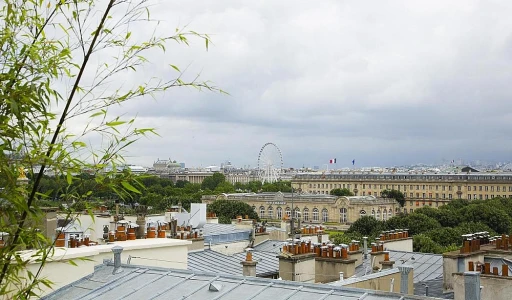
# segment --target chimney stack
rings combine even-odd
[[[390,255],[389,251],[384,251],[384,260],[378,262],[380,263],[382,267],[381,269],[383,270],[392,269],[394,265],[395,261],[390,260]]]
[[[367,259],[368,253],[368,248],[367,243],[368,237],[363,237],[363,247],[364,259]]]
[[[123,250],[123,247],[117,245],[112,248],[112,252],[114,253],[114,269],[112,274],[114,275],[122,272],[123,271],[121,267],[121,254]]]
[[[257,262],[255,261],[253,261],[252,253],[252,249],[247,249],[246,252],[246,257],[245,261],[242,261],[241,263],[243,267],[243,276],[249,276],[256,277],[256,268]]]
[[[409,273],[413,270],[413,266],[402,265],[397,267],[399,269],[401,274],[400,281],[400,293],[403,294],[409,294],[409,285],[411,285],[411,290],[413,290],[412,284],[414,283],[410,282],[409,281]]]
[[[469,300],[479,300],[481,299],[480,288],[480,273],[478,272],[464,272],[464,286],[465,294],[464,299]]]

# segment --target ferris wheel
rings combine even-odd
[[[258,157],[258,175],[262,183],[272,183],[278,181],[282,172],[283,166],[283,161],[281,152],[279,148],[273,143],[266,143],[260,150]]]

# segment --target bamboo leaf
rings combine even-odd
[[[170,65],[172,68],[181,73],[180,69],[178,67],[174,65]]]
[[[127,190],[131,191],[138,194],[141,194],[141,192],[128,182],[126,181],[122,181],[121,183],[123,187]]]
[[[106,125],[110,127],[113,127],[121,125],[127,123],[124,121],[114,121],[110,122],[107,122]]]

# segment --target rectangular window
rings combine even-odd
[[[422,189],[425,190],[425,185],[424,186],[423,184]]]
[[[366,185],[364,184],[362,184],[362,188],[364,189]]]
[[[410,206],[413,206],[413,201],[410,201]]]
[[[419,190],[419,185],[417,185],[416,188],[416,190]]]
[[[419,198],[419,193],[416,193],[416,198]]]
[[[471,191],[471,186],[468,186],[468,191]]]
[[[436,185],[435,188],[436,192],[438,189],[438,185]]]
[[[482,191],[482,186],[479,186],[479,191]]]
[[[446,199],[446,195],[444,194],[442,194],[442,199]]]
[[[422,193],[422,197],[423,199],[426,198],[426,194],[424,193]]]
[[[497,186],[496,188],[498,193],[499,191],[500,193],[500,186]]]
[[[486,201],[487,199],[488,201],[489,197],[486,193],[485,198]]]
[[[471,200],[471,194],[468,194],[468,200]]]
[[[444,186],[442,186],[442,191],[445,191],[446,187]]]
[[[482,200],[483,200],[483,195],[481,194],[479,194],[479,199]]]
[[[413,198],[413,193],[410,193],[410,198]]]
[[[452,199],[452,194],[448,194],[448,198],[451,199]]]
[[[452,191],[452,186],[449,186],[449,191]]]
[[[436,199],[439,199],[439,193],[436,193],[435,195]]]

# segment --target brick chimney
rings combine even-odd
[[[257,262],[255,261],[253,261],[252,253],[252,249],[247,249],[246,252],[246,256],[245,261],[242,261],[241,263],[243,267],[243,276],[249,276],[256,277],[256,268]]]
[[[333,244],[329,244],[325,246],[315,246],[321,248],[320,251],[315,251],[316,255],[315,260],[315,282],[320,282],[325,283],[340,280],[340,274],[346,278],[351,277],[355,272],[355,265],[356,259],[352,259],[348,257],[349,247],[351,246],[342,244],[339,247]]]
[[[466,234],[462,236],[463,241],[463,245],[459,250],[446,253],[443,253],[443,288],[446,292],[454,289],[454,282],[452,274],[457,273],[462,273],[466,271],[470,271],[471,266],[469,262],[484,262],[484,257],[485,251],[480,248],[482,242],[485,246],[489,239],[488,234],[482,233],[476,234]],[[472,266],[476,269],[477,266]]]
[[[384,260],[378,262],[382,266],[382,270],[392,269],[394,265],[395,261],[391,261],[390,258],[390,252],[388,251],[383,251],[384,253]]]

